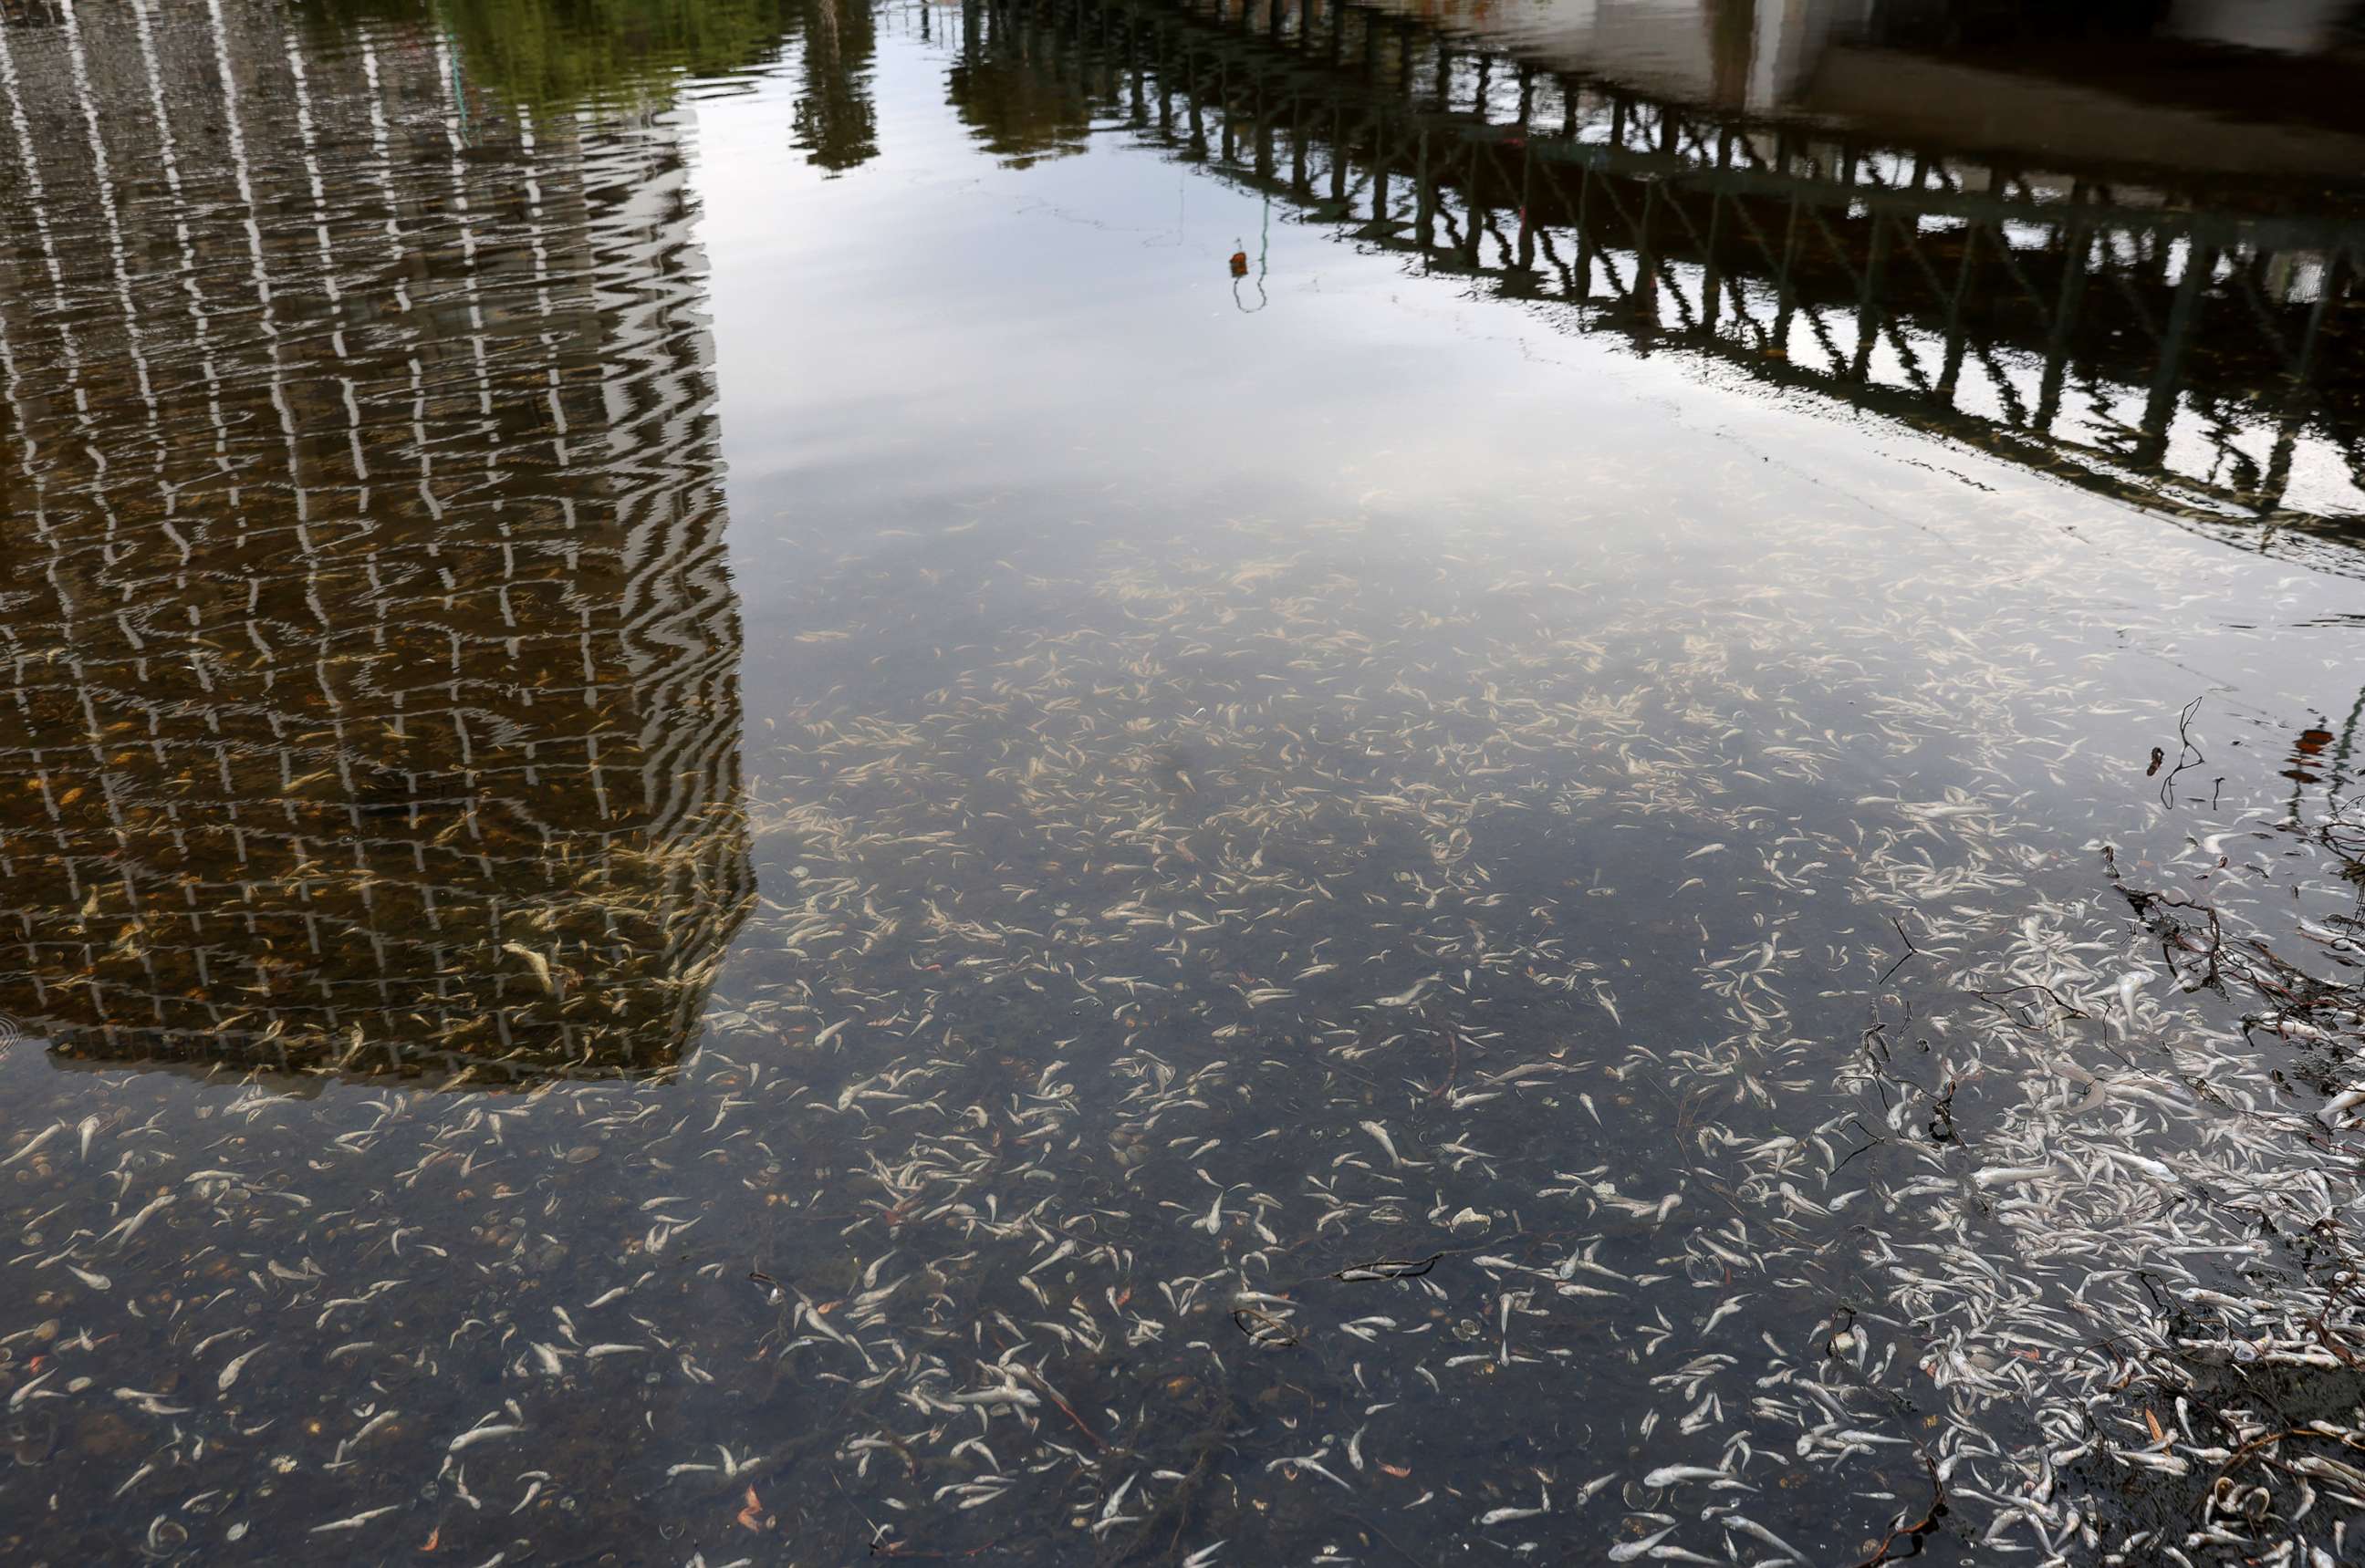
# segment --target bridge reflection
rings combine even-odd
[[[1487,280],[1504,297],[1553,303],[1586,330],[1615,330],[1640,353],[1680,350],[1953,438],[2238,542],[2344,573],[2365,574],[2357,523],[2365,510],[2365,364],[2359,357],[2365,207],[2298,190],[2121,167],[2038,166],[1935,148],[1875,145],[1812,127],[1666,101],[1472,44],[1397,13],[1329,0],[967,0],[960,16],[966,62],[1022,62],[1147,139],[1431,273]]]

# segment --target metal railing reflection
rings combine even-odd
[[[1148,138],[1432,272],[1491,279],[1502,295],[1569,307],[1580,327],[1621,332],[1641,352],[1680,350],[1969,442],[2214,532],[2347,573],[2365,571],[2357,525],[2365,510],[2365,368],[2353,346],[2365,321],[2365,214],[2320,195],[2202,183],[2153,171],[2023,166],[1940,150],[1879,146],[1799,126],[1673,103],[1467,45],[1399,14],[1332,0],[968,0],[962,10],[964,59],[1026,62]]]

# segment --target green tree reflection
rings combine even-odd
[[[793,144],[807,153],[807,162],[836,174],[878,156],[877,117],[870,91],[877,32],[869,0],[803,0],[797,14],[804,33],[801,67],[801,89],[794,108]]]
[[[1070,81],[1013,51],[992,47],[953,66],[947,77],[947,95],[953,107],[985,148],[1013,166],[1022,168],[1044,159],[1065,156],[1082,151],[1091,127],[1092,105]]]
[[[662,96],[681,75],[731,72],[778,58],[784,35],[796,30],[803,9],[793,0],[330,0],[310,9],[313,17],[330,27],[364,21],[430,27],[453,40],[468,83],[511,105],[540,111]]]

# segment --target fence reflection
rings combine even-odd
[[[968,0],[960,14],[965,61],[1023,63],[1158,143],[1432,272],[1488,279],[1502,295],[1573,307],[1569,320],[1621,333],[1641,352],[1682,351],[1962,440],[2208,530],[2345,572],[2365,571],[2354,526],[2365,507],[2365,378],[2357,353],[2365,217],[2330,197],[2150,171],[2023,165],[1936,149],[1881,146],[1739,112],[1666,101],[1470,44],[1395,12],[1328,0]]]

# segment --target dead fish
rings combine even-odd
[[[1606,1554],[1608,1561],[1616,1563],[1633,1562],[1644,1556],[1674,1531],[1675,1527],[1671,1525],[1638,1540],[1623,1542],[1609,1548]]]
[[[502,951],[514,954],[523,958],[545,991],[554,995],[558,994],[551,962],[545,956],[518,942],[503,943]]]
[[[1354,1265],[1336,1272],[1330,1277],[1344,1282],[1417,1278],[1426,1276],[1447,1253],[1438,1251],[1424,1259],[1412,1260],[1382,1259],[1366,1264]]]
[[[1396,1168],[1426,1168],[1425,1162],[1409,1162],[1401,1156],[1385,1127],[1377,1121],[1367,1120],[1358,1123],[1359,1126],[1375,1140]]]
[[[1691,1481],[1704,1481],[1727,1486],[1743,1486],[1741,1483],[1726,1470],[1688,1464],[1674,1464],[1654,1469],[1643,1477],[1643,1485],[1653,1488],[1663,1488]]]
[[[240,1354],[224,1366],[218,1378],[218,1391],[226,1392],[235,1383],[243,1369],[266,1346],[257,1346]]]
[[[478,1443],[494,1440],[519,1433],[526,1429],[522,1425],[511,1423],[480,1426],[454,1438],[447,1446],[447,1453],[457,1453]]]
[[[2001,1166],[1981,1169],[1974,1173],[1972,1179],[1975,1185],[1982,1189],[2001,1185],[2017,1184],[2041,1180],[2056,1173],[2050,1166]]]
[[[371,1520],[400,1510],[408,1505],[386,1506],[311,1528],[308,1533],[319,1534],[359,1529]]]
[[[1482,1527],[1490,1527],[1520,1519],[1540,1517],[1552,1512],[1549,1486],[1541,1486],[1540,1505],[1534,1507],[1503,1506],[1490,1510],[1481,1516],[1478,1521]]]
[[[35,1136],[5,1159],[0,1159],[0,1168],[6,1168],[35,1154],[50,1141],[64,1126],[63,1123],[54,1123]]]
[[[1381,1007],[1395,1008],[1412,1006],[1429,987],[1443,978],[1441,973],[1432,973],[1417,981],[1405,991],[1376,998],[1373,1004]]]

